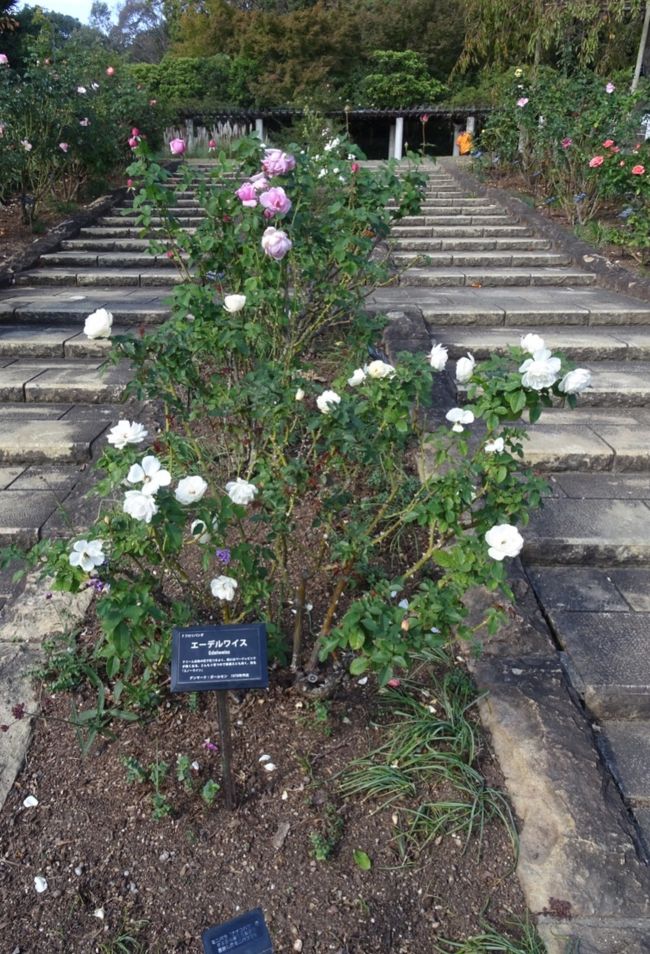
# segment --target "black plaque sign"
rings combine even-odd
[[[267,638],[264,623],[251,624],[212,626],[198,626],[187,628],[175,628],[172,633],[171,690],[175,692],[193,692],[197,691],[265,688],[269,685],[267,658]]]
[[[203,933],[202,938],[204,949],[204,954],[273,954],[272,942],[265,922],[263,913],[261,908],[256,908],[220,926],[210,928]]]

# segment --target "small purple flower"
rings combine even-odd
[[[218,752],[218,746],[213,743],[208,737],[202,742],[202,747],[208,752]]]
[[[231,552],[229,548],[217,548],[215,553],[216,559],[224,565],[228,565],[231,560]]]
[[[616,87],[615,86],[612,82],[608,82],[605,87],[605,91],[607,94],[611,94],[615,91]]]

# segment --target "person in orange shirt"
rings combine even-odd
[[[467,155],[473,149],[473,138],[472,133],[468,131],[464,131],[457,137],[456,142],[461,156],[462,155]]]

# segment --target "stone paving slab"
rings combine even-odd
[[[611,578],[620,592],[633,610],[639,612],[650,613],[650,568],[630,568],[614,567],[609,570]]]
[[[541,603],[548,609],[555,611],[584,612],[630,612],[630,606],[615,584],[609,571],[596,567],[572,567],[570,573],[563,567],[529,566],[526,571]]]
[[[557,474],[556,480],[567,497],[591,500],[627,499],[636,500],[650,500],[650,480],[647,475],[570,474]]]
[[[31,465],[23,470],[10,485],[10,490],[33,491],[49,491],[61,496],[67,496],[80,479],[79,467],[74,465],[43,466]]]
[[[91,444],[106,428],[106,420],[67,421],[54,419],[37,420],[30,418],[14,422],[10,421],[0,426],[0,463],[15,463],[83,462],[90,459]]]
[[[0,490],[4,490],[14,482],[23,473],[25,468],[19,465],[11,467],[0,465]]]
[[[545,344],[554,352],[564,352],[574,361],[592,361],[604,359],[626,359],[633,356],[623,333],[614,334],[607,329],[564,327],[554,326],[544,332]],[[432,327],[431,331],[434,339],[448,347],[450,358],[456,358],[469,351],[479,360],[486,359],[494,353],[506,353],[509,346],[519,346],[521,336],[529,332],[529,327],[516,327],[474,330],[461,327]],[[650,335],[647,335],[647,351],[642,344],[637,345],[634,355],[650,357]]]
[[[554,658],[547,660],[485,656],[470,663],[479,686],[486,694],[480,705],[481,718],[492,735],[492,741],[519,823],[521,848],[517,872],[533,915],[539,915],[559,907],[569,911],[572,918],[597,918],[602,927],[609,919],[650,918],[650,870],[637,859],[629,827],[613,784],[607,790],[589,726],[570,699],[560,667]]]
[[[559,428],[550,423],[541,422],[528,432],[529,436],[524,445],[524,456],[527,464],[548,471],[577,470],[608,470],[613,467],[615,455],[611,446],[587,426],[578,424]]]
[[[25,387],[27,383],[41,374],[46,370],[45,366],[37,366],[27,367],[20,363],[13,363],[0,369],[0,402],[19,402],[25,400]]]
[[[534,513],[524,532],[525,545],[524,553],[527,563],[560,564],[618,563],[639,564],[650,561],[650,508],[639,500],[602,500],[596,508],[590,500],[555,499],[547,502],[542,510]]]
[[[650,954],[650,923],[645,920],[623,919],[596,920],[587,922],[582,919],[575,921],[561,922],[549,917],[541,917],[538,923],[538,929],[546,948],[547,954]]]
[[[17,490],[9,489],[0,492],[0,547],[13,543],[22,546],[30,546],[38,541],[40,529],[60,503],[56,494],[50,491]]]
[[[64,327],[58,326],[50,327],[28,328],[21,326],[0,326],[0,355],[6,356],[35,357],[63,357],[65,342],[70,338],[79,334],[79,327]]]
[[[590,712],[598,719],[617,718],[637,719],[650,717],[650,614],[615,612],[566,612],[549,609],[548,614],[558,641],[564,649],[567,667],[573,684]]]
[[[603,736],[611,761],[611,766],[624,796],[630,803],[643,804],[650,809],[650,775],[647,770],[650,763],[650,722],[642,720],[626,721],[609,720],[602,723]]]
[[[107,370],[77,366],[65,368],[51,368],[44,370],[42,374],[27,383],[25,387],[25,398],[27,402],[65,401],[97,403],[118,402],[132,374],[124,368],[114,367]],[[0,371],[0,388],[2,380]]]

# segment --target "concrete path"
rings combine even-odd
[[[550,479],[551,495],[523,532],[525,577],[517,581],[523,616],[474,666],[478,684],[491,692],[483,710],[522,825],[521,880],[551,954],[580,950],[580,954],[637,954],[650,951],[650,777],[650,304],[599,287],[596,275],[573,264],[571,256],[477,190],[471,195],[453,175],[459,167],[449,160],[431,172],[423,214],[402,221],[391,233],[395,264],[410,266],[397,285],[377,292],[373,307],[405,312],[389,333],[393,353],[402,348],[421,350],[441,341],[454,359],[469,351],[479,358],[518,342],[521,334],[537,330],[550,346],[593,370],[593,387],[582,396],[577,411],[553,410],[530,430],[526,458]],[[449,375],[450,397],[462,404],[465,392],[454,385]]]

